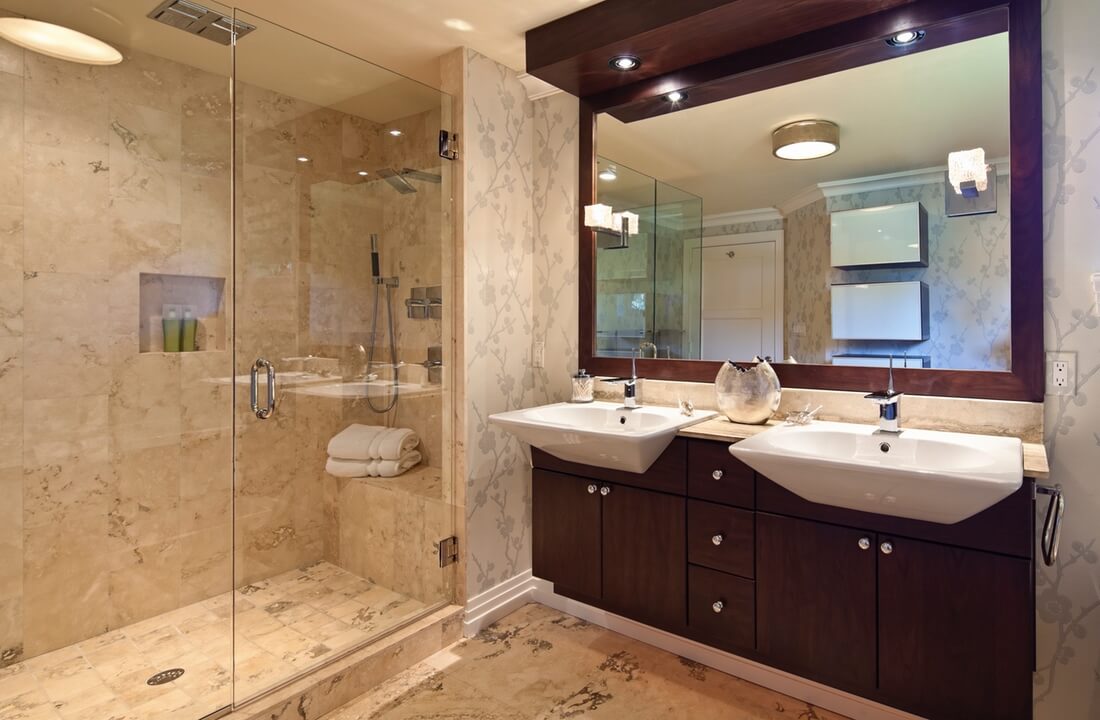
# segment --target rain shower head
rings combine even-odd
[[[226,16],[221,13],[189,0],[166,0],[148,14],[149,18],[184,31],[229,46],[235,36],[237,40],[254,30],[255,26]]]
[[[398,173],[391,168],[384,168],[376,172],[378,176],[384,179],[387,183],[401,194],[408,194],[415,193],[416,189],[406,180],[402,174]]]
[[[410,168],[402,168],[401,175],[406,178],[437,184],[441,184],[442,180],[441,175],[431,173]]]

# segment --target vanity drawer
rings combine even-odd
[[[699,641],[719,648],[738,649],[755,649],[755,586],[753,581],[702,567],[690,565],[688,577],[688,622],[691,635]]]
[[[755,502],[755,476],[752,469],[729,453],[730,442],[690,439],[688,446],[687,468],[688,472],[688,494],[691,497],[753,509]]]
[[[598,467],[562,460],[537,448],[531,448],[533,467],[540,469],[591,479],[673,494],[684,495],[686,487],[687,439],[677,437],[649,468],[645,473],[637,473],[621,470]]]
[[[688,500],[688,559],[690,563],[749,578],[754,577],[754,514],[749,511],[697,500]]]

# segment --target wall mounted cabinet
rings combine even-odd
[[[646,474],[634,474],[564,462],[536,449],[533,453],[534,575],[554,583],[554,592],[768,665],[936,720],[1031,720],[1031,678],[1034,662],[1033,481],[1000,503],[960,523],[948,526],[812,504],[760,476],[728,454],[728,442],[678,438]]]
[[[930,338],[928,286],[922,282],[900,282],[834,284],[831,289],[832,338],[839,340],[925,341]]]
[[[850,270],[928,267],[928,223],[927,212],[919,202],[833,212],[830,219],[831,230],[830,237],[831,264],[835,268]]]

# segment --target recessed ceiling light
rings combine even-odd
[[[72,62],[94,65],[112,65],[120,63],[124,57],[119,51],[110,45],[88,35],[59,25],[22,18],[6,17],[0,19],[0,37],[22,47],[47,56]]]
[[[396,137],[400,137],[403,133],[403,131],[399,129],[393,128],[395,129],[390,129],[388,132],[391,136]]]
[[[834,123],[823,120],[803,120],[784,125],[772,132],[773,155],[779,158],[789,160],[804,160],[820,158],[835,153],[839,147],[839,127]]]
[[[668,102],[675,103],[681,102],[687,98],[687,93],[678,90],[667,93],[664,97]]]
[[[308,156],[302,155],[296,158],[297,162],[302,163],[306,163],[310,162],[310,158]]]
[[[896,47],[907,46],[922,40],[925,36],[925,31],[915,29],[900,32],[892,36],[886,40],[887,44]]]
[[[609,166],[599,172],[598,176],[600,180],[607,181],[613,181],[617,179],[617,174],[616,170],[614,166]]]
[[[365,177],[369,175],[369,172],[364,170],[359,170],[361,171],[357,171],[357,175],[362,176],[360,177]]]
[[[451,18],[443,21],[443,23],[446,27],[463,32],[469,32],[474,29],[473,25],[466,21],[458,18]]]
[[[638,69],[641,65],[641,61],[638,57],[631,55],[619,55],[612,57],[609,61],[609,66],[613,69],[625,72]]]

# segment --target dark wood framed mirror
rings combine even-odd
[[[597,117],[600,113],[631,123],[961,43],[1007,32],[1008,93],[1006,130],[1010,151],[1006,162],[1010,226],[1008,276],[1010,347],[1004,347],[1007,368],[994,370],[904,367],[895,370],[896,389],[915,394],[1031,401],[1042,401],[1044,388],[1042,265],[1042,139],[1040,13],[1039,0],[980,1],[906,0],[783,2],[744,0],[651,6],[624,0],[609,0],[528,32],[528,72],[580,96],[580,162],[579,363],[593,375],[629,376],[630,359],[597,353],[597,235],[585,225],[583,208],[597,202]],[[885,382],[885,371],[875,367],[777,362],[775,367],[783,386],[858,391],[875,390]],[[721,364],[718,360],[644,358],[637,361],[638,377],[711,383]],[[644,59],[640,73],[622,73],[608,66],[609,57],[629,54]],[[885,42],[897,33],[916,28],[923,30],[922,41],[906,48]],[[674,106],[664,98],[672,89],[687,93],[687,100]]]

